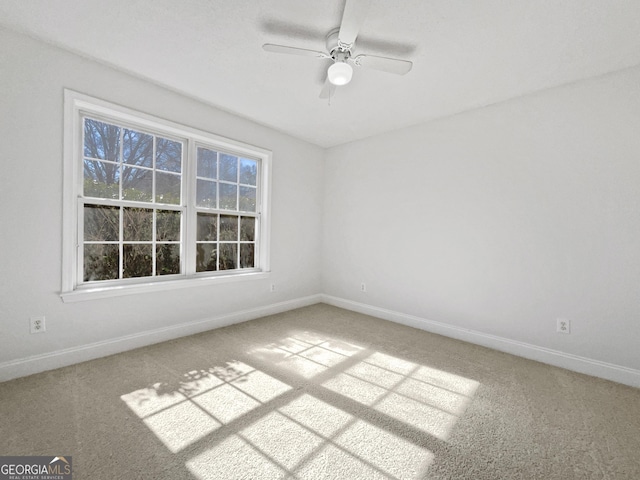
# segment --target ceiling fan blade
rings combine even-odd
[[[288,54],[313,57],[320,58],[332,58],[324,52],[294,47],[272,44],[264,44],[262,48],[266,51],[274,53]]]
[[[404,75],[410,71],[413,65],[411,61],[390,58],[371,55],[361,54],[352,59],[354,64],[363,67],[400,75]]]
[[[361,27],[369,10],[370,0],[346,0],[339,32],[338,37],[341,42],[349,45],[354,43]]]
[[[328,77],[325,81],[324,85],[319,96],[319,98],[324,99],[332,97],[335,93],[337,87],[329,81]]]

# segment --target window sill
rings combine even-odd
[[[71,303],[129,295],[158,292],[188,288],[207,286],[219,284],[253,280],[258,280],[268,278],[270,272],[253,272],[240,274],[211,277],[196,277],[184,279],[165,281],[160,281],[129,285],[124,285],[101,287],[83,288],[67,292],[63,292],[59,295],[64,303]]]

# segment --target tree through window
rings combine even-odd
[[[181,228],[184,209],[181,204],[182,190],[182,171],[184,142],[159,136],[84,116],[83,155],[84,238],[83,243],[83,282],[181,274]]]
[[[267,263],[265,218],[263,208],[265,170],[270,154],[167,122],[141,115],[139,125],[129,112],[121,118],[117,108],[106,115],[104,105],[94,108],[86,102],[79,102],[72,93],[71,100],[84,106],[76,109],[73,123],[80,133],[73,164],[80,174],[75,185],[75,206],[77,247],[74,257],[74,273],[68,276],[62,291],[70,291],[83,287],[116,286],[153,280],[232,275],[236,273],[264,271]]]

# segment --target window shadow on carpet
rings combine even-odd
[[[171,381],[160,381],[123,395],[121,399],[140,420],[185,466],[195,479],[268,478],[373,478],[396,479],[421,478],[434,460],[434,449],[447,441],[459,418],[464,414],[479,385],[476,381],[319,332],[291,331],[264,345],[253,345],[241,355],[188,371]]]

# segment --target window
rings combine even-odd
[[[188,285],[189,281],[243,279],[268,271],[268,200],[270,152],[152,117],[72,92],[65,91],[65,240],[63,286],[63,300],[76,300],[80,294],[92,293],[96,296],[130,293],[143,289],[168,288]]]

